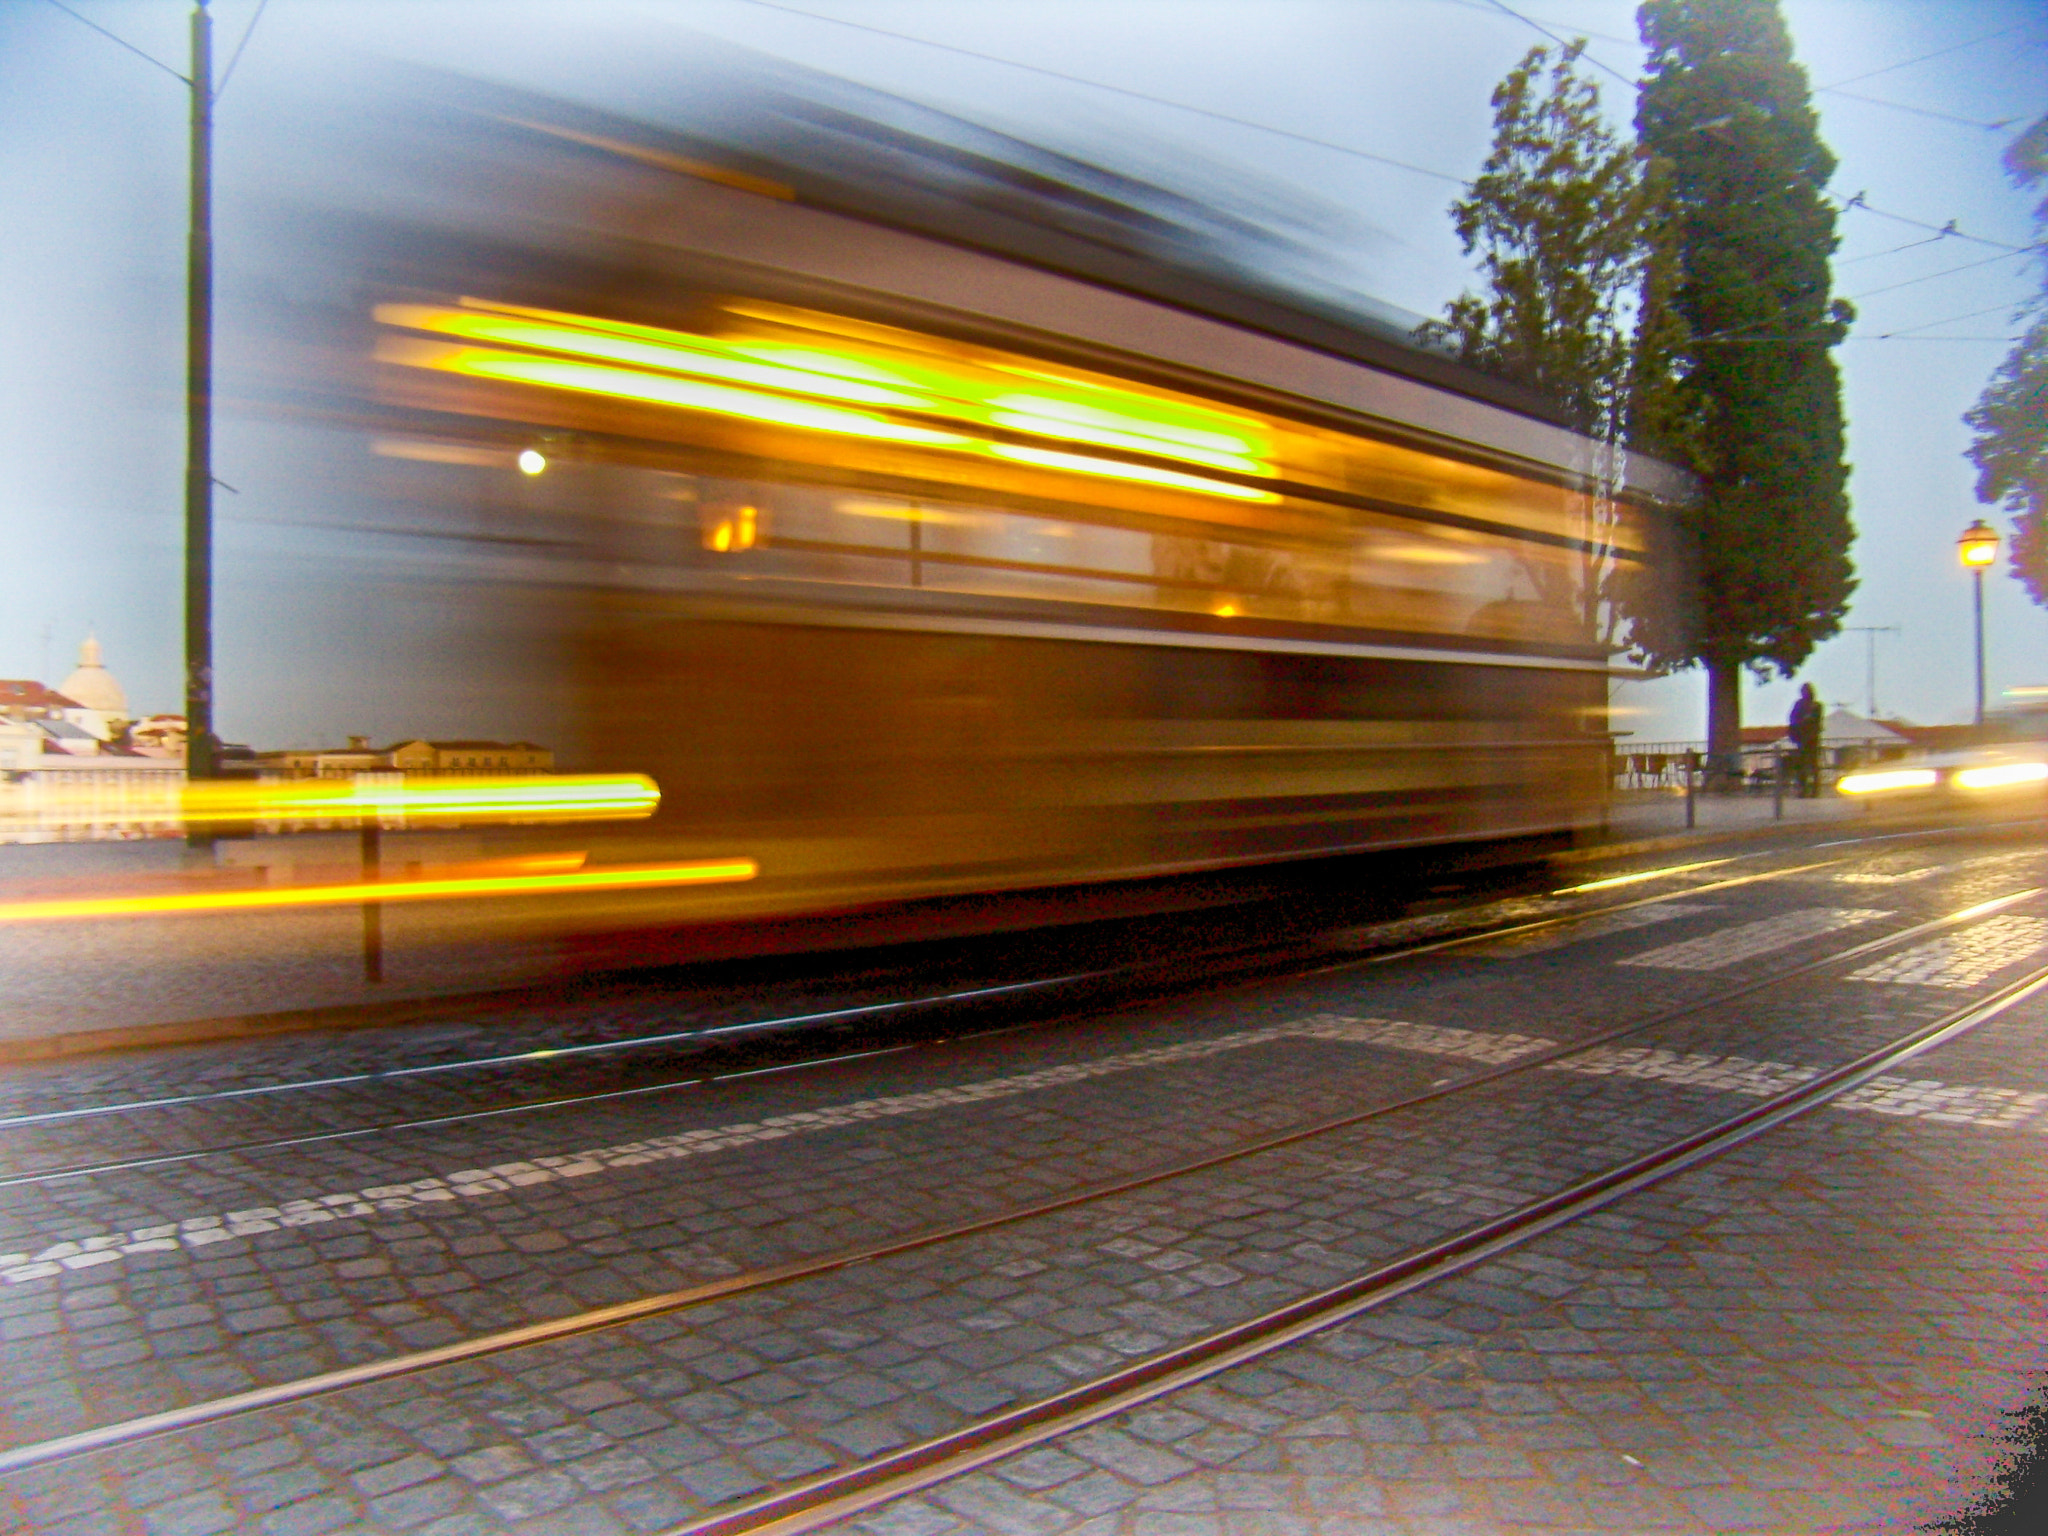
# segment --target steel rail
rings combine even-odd
[[[668,1529],[662,1536],[795,1536],[851,1517],[1125,1412],[1274,1351],[1470,1268],[1741,1146],[1971,1029],[2048,988],[2048,967],[2043,967],[1980,1002],[1967,1004],[1899,1039],[1689,1135],[1329,1288],[1038,1402],[798,1483],[726,1511]]]
[[[1187,1176],[1430,1103],[1597,1048],[1615,1040],[1864,956],[2047,894],[2048,887],[2034,887],[1959,910],[1664,1012],[1474,1072],[1452,1082],[1348,1114],[1300,1125],[1217,1152],[1067,1191],[1027,1206],[924,1229],[860,1248],[796,1260],[560,1318],[295,1379],[0,1451],[0,1474],[68,1458],[381,1381],[396,1379],[526,1346],[563,1340],[740,1294],[750,1293],[1009,1226]]]
[[[703,1038],[711,1034],[778,1030],[889,1011],[907,1011],[1114,979],[1134,982],[1150,971],[1208,961],[1213,969],[1185,980],[1177,990],[1293,975],[1307,977],[1359,966],[1383,964],[1452,947],[1586,921],[1643,906],[1799,874],[1847,860],[1836,859],[1735,877],[1618,903],[1401,945],[1369,955],[1296,968],[1286,956],[1323,958],[1314,941],[1291,949],[1218,949],[1089,972],[858,1007],[583,1047],[545,1050],[436,1066],[144,1101],[0,1119],[0,1130],[280,1091],[364,1083],[471,1064],[491,1065],[549,1059],[585,1049],[609,1049]],[[776,1067],[532,1101],[285,1137],[265,1138],[92,1164],[66,1164],[0,1178],[0,1189],[182,1163],[243,1152],[270,1151],[443,1126],[702,1087],[768,1070],[793,1070],[913,1047],[902,1046],[816,1058]],[[979,1038],[1049,1022],[1036,1020],[946,1038]],[[1396,919],[1379,927],[1391,928],[1413,919]],[[1671,873],[1708,866],[1693,863]]]
[[[624,1039],[554,1047],[289,1082],[160,1097],[0,1117],[0,1132],[114,1115],[272,1096],[293,1092],[389,1083],[466,1070],[550,1064],[650,1047],[897,1014],[1122,977],[1193,961],[1243,959],[1280,954],[1272,949],[1238,948],[1198,951],[1145,962],[930,995]],[[1790,876],[1847,861],[1845,857],[1771,870],[1614,904],[1477,929],[1442,938],[1426,940],[1299,972],[1307,976],[1352,965],[1385,963],[1445,948],[1576,922],[1704,892]],[[1765,855],[1756,853],[1679,866],[1667,872],[1673,874]],[[1397,928],[1416,919],[1401,918],[1338,932],[1363,932]],[[533,1109],[582,1103],[583,1095],[533,1103]],[[1668,871],[1653,870],[1630,878],[1652,880]],[[288,1141],[253,1143],[249,1146],[292,1145]],[[493,1116],[507,1111],[493,1108],[479,1113]]]

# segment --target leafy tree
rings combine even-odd
[[[1611,547],[1619,513],[1614,493],[1626,474],[1625,456],[1656,380],[1668,371],[1666,352],[1638,346],[1639,335],[1666,336],[1669,322],[1644,297],[1665,292],[1650,270],[1661,250],[1654,236],[1660,179],[1646,170],[1632,143],[1615,133],[1601,113],[1598,85],[1579,69],[1583,40],[1562,48],[1532,48],[1493,92],[1494,140],[1480,174],[1451,209],[1464,254],[1478,253],[1484,291],[1462,295],[1420,330],[1424,339],[1447,345],[1466,361],[1550,396],[1597,445],[1586,512],[1585,558],[1572,591],[1559,591],[1556,567],[1532,567],[1528,574],[1543,598],[1577,605],[1587,630],[1612,644],[1624,621],[1624,582]],[[1636,614],[1630,643],[1653,650],[1645,614]]]
[[[1691,656],[1706,667],[1709,685],[1709,752],[1719,770],[1729,771],[1739,751],[1741,668],[1790,675],[1819,642],[1836,633],[1853,588],[1839,379],[1832,353],[1854,316],[1846,301],[1830,299],[1829,257],[1837,245],[1834,210],[1822,195],[1836,162],[1819,137],[1805,79],[1775,0],[1644,0],[1637,17],[1649,58],[1638,100],[1637,131],[1643,146],[1669,169],[1672,240],[1678,262],[1672,303],[1688,329],[1676,392],[1686,460],[1702,484],[1693,516],[1699,589]]]
[[[2048,607],[2048,196],[2036,207],[2037,246],[2042,252],[2043,290],[2021,305],[2019,318],[2033,317],[1965,420],[1977,434],[1968,452],[1979,471],[1977,494],[1981,502],[2004,505],[2013,515],[2011,568],[2036,602]],[[2023,187],[2048,186],[2048,115],[2029,127],[2008,149],[2003,162],[2014,181]]]

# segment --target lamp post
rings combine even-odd
[[[1993,564],[1997,558],[1999,535],[1993,527],[1981,518],[1974,521],[1957,540],[1958,560],[1972,573],[1974,585],[1975,651],[1975,725],[1981,730],[1984,724],[1986,688],[1983,601],[1983,578],[1985,569]]]
[[[205,0],[197,0],[191,20],[190,194],[187,303],[187,457],[185,511],[185,609],[187,776],[192,783],[216,777],[218,770],[218,742],[214,727],[212,611],[213,607],[212,334],[213,247],[212,243],[211,146],[214,99],[211,24]],[[210,857],[215,837],[210,828],[188,830],[188,847]]]

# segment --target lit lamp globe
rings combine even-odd
[[[1972,573],[1975,645],[1975,723],[1981,732],[1985,724],[1986,681],[1983,576],[1986,569],[1993,565],[1997,557],[1999,538],[1997,531],[1980,517],[1967,527],[1956,543],[1961,564]]]
[[[516,461],[518,469],[527,476],[537,476],[547,468],[547,458],[535,448],[527,448],[519,453]]]
[[[1983,519],[1976,519],[1957,540],[1957,547],[1960,561],[1966,568],[1981,569],[1996,563],[1999,542],[1998,532]]]

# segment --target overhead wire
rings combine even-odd
[[[1845,99],[1887,108],[1933,119],[1976,128],[1989,132],[2007,128],[2020,119],[2012,118],[1989,122],[1927,108],[1867,96],[1847,91],[1834,90],[1829,93]]]
[[[2018,307],[2012,304],[1999,304],[1937,320],[1882,333],[1871,339],[1899,339],[1912,337],[1912,333],[1995,313],[2006,314]],[[1929,339],[1947,339],[1943,338],[1924,338]]]
[[[48,0],[49,4],[94,31],[114,42],[119,46],[189,86],[191,82],[189,78],[142,49],[78,12],[61,0]]]
[[[258,0],[257,6],[226,68],[213,92],[213,96],[216,101],[225,90],[249,42],[267,7],[269,0]]]
[[[737,0],[743,4],[915,44],[927,48],[976,59],[1207,118],[1389,166],[1461,187],[1467,185],[1467,178],[1264,123],[1041,66],[868,24],[822,14],[770,0]]]
[[[1846,266],[1891,255],[1938,242],[1953,231],[1946,229],[1928,238],[1905,242],[1899,245],[1883,250],[1832,262],[1833,268],[1837,270]]]
[[[1925,229],[1945,232],[1972,242],[2001,247],[2008,250],[2023,250],[2028,248],[2012,246],[2007,243],[1965,233],[1955,227],[1955,221],[1951,220],[1946,226],[1938,226],[1873,207],[1860,194],[1845,201],[1823,189],[1821,195],[1837,202],[1841,210],[1861,209],[1877,216]],[[1992,124],[1972,119],[1967,119],[1927,109],[1912,107],[1875,98],[1855,96],[1850,93],[1842,92],[1835,86],[1814,88],[1814,89],[1843,95],[1855,99],[1931,117],[1942,118],[1975,127],[1993,129],[2009,125],[2011,119],[2004,123]],[[1561,46],[1569,46],[1558,34],[1542,23],[1512,8],[1501,0],[1485,0],[1485,4],[1495,12],[1509,16]],[[1587,51],[1580,56],[1615,78],[1634,87],[1636,82]],[[1480,9],[1479,4],[1467,4],[1465,0],[1451,0],[1471,9]],[[2019,28],[2015,27],[1989,36],[2001,36]],[[1607,37],[1611,41],[1624,41],[1617,38]],[[1975,40],[1979,42],[1990,40],[1988,37]],[[1905,62],[1919,62],[1919,59]]]
[[[1945,47],[1854,76],[1832,82],[1815,89],[1836,92],[1842,87],[1976,46],[2024,29],[2025,23],[2017,23],[1999,30],[1961,43],[1952,44]]]
[[[1893,283],[1858,294],[1848,296],[1852,303],[1889,292],[2011,259],[2014,255],[2024,255],[2038,251],[2041,247],[2018,247],[2005,253]]]

